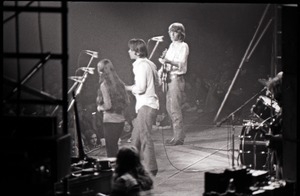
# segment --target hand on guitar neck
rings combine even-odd
[[[158,60],[159,60],[159,61],[162,65],[166,64],[166,61],[165,56],[167,52],[167,49],[165,49],[162,53],[162,54]]]
[[[173,67],[179,68],[177,67],[179,67],[178,65],[171,62],[170,60],[166,59],[165,58],[167,51],[167,49],[165,49],[162,53],[162,54],[159,59],[158,59],[160,63],[165,67],[163,68],[168,70],[166,71],[171,71]]]
[[[167,49],[165,49],[162,54],[160,58],[158,59],[159,61],[162,65],[162,66],[159,72],[160,77],[162,86],[162,91],[165,92],[167,91],[167,86],[169,73],[171,70],[172,66],[173,65],[169,63],[171,62],[167,60],[166,61],[165,56],[167,52]]]

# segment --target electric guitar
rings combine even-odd
[[[167,52],[167,49],[165,49],[162,54],[160,58],[159,59],[160,63],[161,61],[162,67],[162,73],[161,77],[162,85],[162,91],[165,92],[167,91],[167,83],[171,82],[170,81],[170,74],[171,70],[178,69],[179,69],[179,66],[174,64],[166,63],[162,60],[164,59]]]
[[[166,63],[162,63],[162,73],[161,77],[162,85],[162,91],[165,92],[167,91],[168,74],[170,72],[167,70],[167,66]],[[162,60],[165,56],[167,51],[167,49],[165,49],[160,57]]]

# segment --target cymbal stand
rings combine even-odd
[[[232,164],[232,168],[235,169],[235,162],[234,164],[235,155],[234,150],[235,152],[235,126],[234,122],[235,118],[234,119],[234,114],[237,110],[235,111],[230,114],[225,118],[223,118],[218,124],[217,122],[217,127],[219,127],[222,123],[226,122],[230,117],[231,119],[232,124],[231,129],[231,141],[232,139],[231,146],[232,155],[231,158]],[[238,109],[239,110],[241,107]]]
[[[231,143],[232,145],[232,166],[233,170],[235,167],[234,158],[235,152],[234,154],[235,148],[235,131],[234,118],[234,114],[232,114],[232,128],[231,133],[232,133],[231,135],[232,139],[231,137],[232,141]]]

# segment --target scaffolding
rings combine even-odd
[[[15,41],[15,51],[11,52],[7,52],[3,46],[3,52],[2,69],[5,70],[12,66],[9,62],[14,61],[17,67],[17,73],[15,73],[16,77],[14,78],[7,76],[4,71],[2,75],[2,90],[10,88],[9,92],[2,93],[2,117],[7,115],[7,109],[11,109],[14,108],[14,114],[18,121],[18,117],[22,116],[22,110],[21,105],[28,104],[59,107],[62,109],[59,122],[61,122],[60,126],[64,135],[68,133],[68,114],[67,110],[68,106],[68,45],[68,10],[66,1],[55,2],[55,6],[46,6],[45,2],[36,2],[32,1],[28,2],[15,1],[11,1],[2,3],[3,16],[8,16],[3,19],[3,32],[5,32],[7,26],[15,24],[14,25]],[[21,52],[20,45],[21,41],[20,36],[21,31],[20,27],[23,21],[21,18],[30,13],[35,13],[39,16],[42,14],[49,16],[45,14],[59,14],[61,23],[61,52],[52,51],[44,52],[41,46],[41,52],[36,52],[32,51],[26,52]],[[45,64],[50,61],[61,61],[61,77],[62,75],[60,90],[61,88],[61,97],[57,97],[45,91],[44,87],[38,89],[28,85],[29,82],[36,73],[43,71]],[[29,70],[25,76],[21,76],[20,71],[23,60],[30,60],[37,61],[35,65]],[[22,94],[24,92],[32,96],[29,98],[25,98]],[[33,39],[32,35],[27,35],[28,39]],[[45,81],[40,81],[43,86]],[[58,114],[54,113],[53,116]]]
[[[38,195],[54,194],[53,187],[55,183],[64,179],[70,174],[71,157],[70,153],[71,141],[68,129],[68,43],[68,9],[66,1],[55,2],[39,1],[7,1],[2,3],[3,26],[2,69],[3,73],[1,78],[2,82],[2,92],[1,96],[2,104],[2,112],[1,119],[5,128],[1,130],[0,139],[6,142],[1,142],[0,152],[4,161],[1,166],[5,168],[4,175],[6,179],[3,186],[6,191],[13,195],[23,194]],[[44,52],[41,26],[42,17],[46,20],[52,19],[53,13],[61,23],[52,24],[59,28],[52,28],[50,35],[59,36],[61,40],[53,38],[46,39],[50,44],[55,43],[58,49],[50,47],[50,51]],[[60,95],[50,92],[45,83],[46,74],[52,81],[56,79],[57,75],[62,76],[56,85]],[[38,22],[37,28],[33,29],[31,25],[36,24],[30,19],[37,16]],[[50,69],[56,70],[55,73],[48,73],[45,64],[51,64]],[[37,50],[36,42],[32,45],[36,38],[40,41],[40,50]],[[60,107],[59,112],[52,113],[50,110],[55,107]],[[24,108],[30,108],[29,113],[23,111]],[[35,34],[34,30],[38,30],[39,34]],[[57,65],[59,69],[53,66]],[[52,32],[59,33],[56,35]]]

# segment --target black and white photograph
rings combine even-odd
[[[1,96],[2,106],[0,143],[1,167],[4,172],[1,176],[2,192],[7,195],[62,196],[281,196],[295,196],[299,194],[298,173],[297,98],[298,35],[298,3],[292,1],[272,2],[192,2],[84,1],[2,1],[2,91]]]

